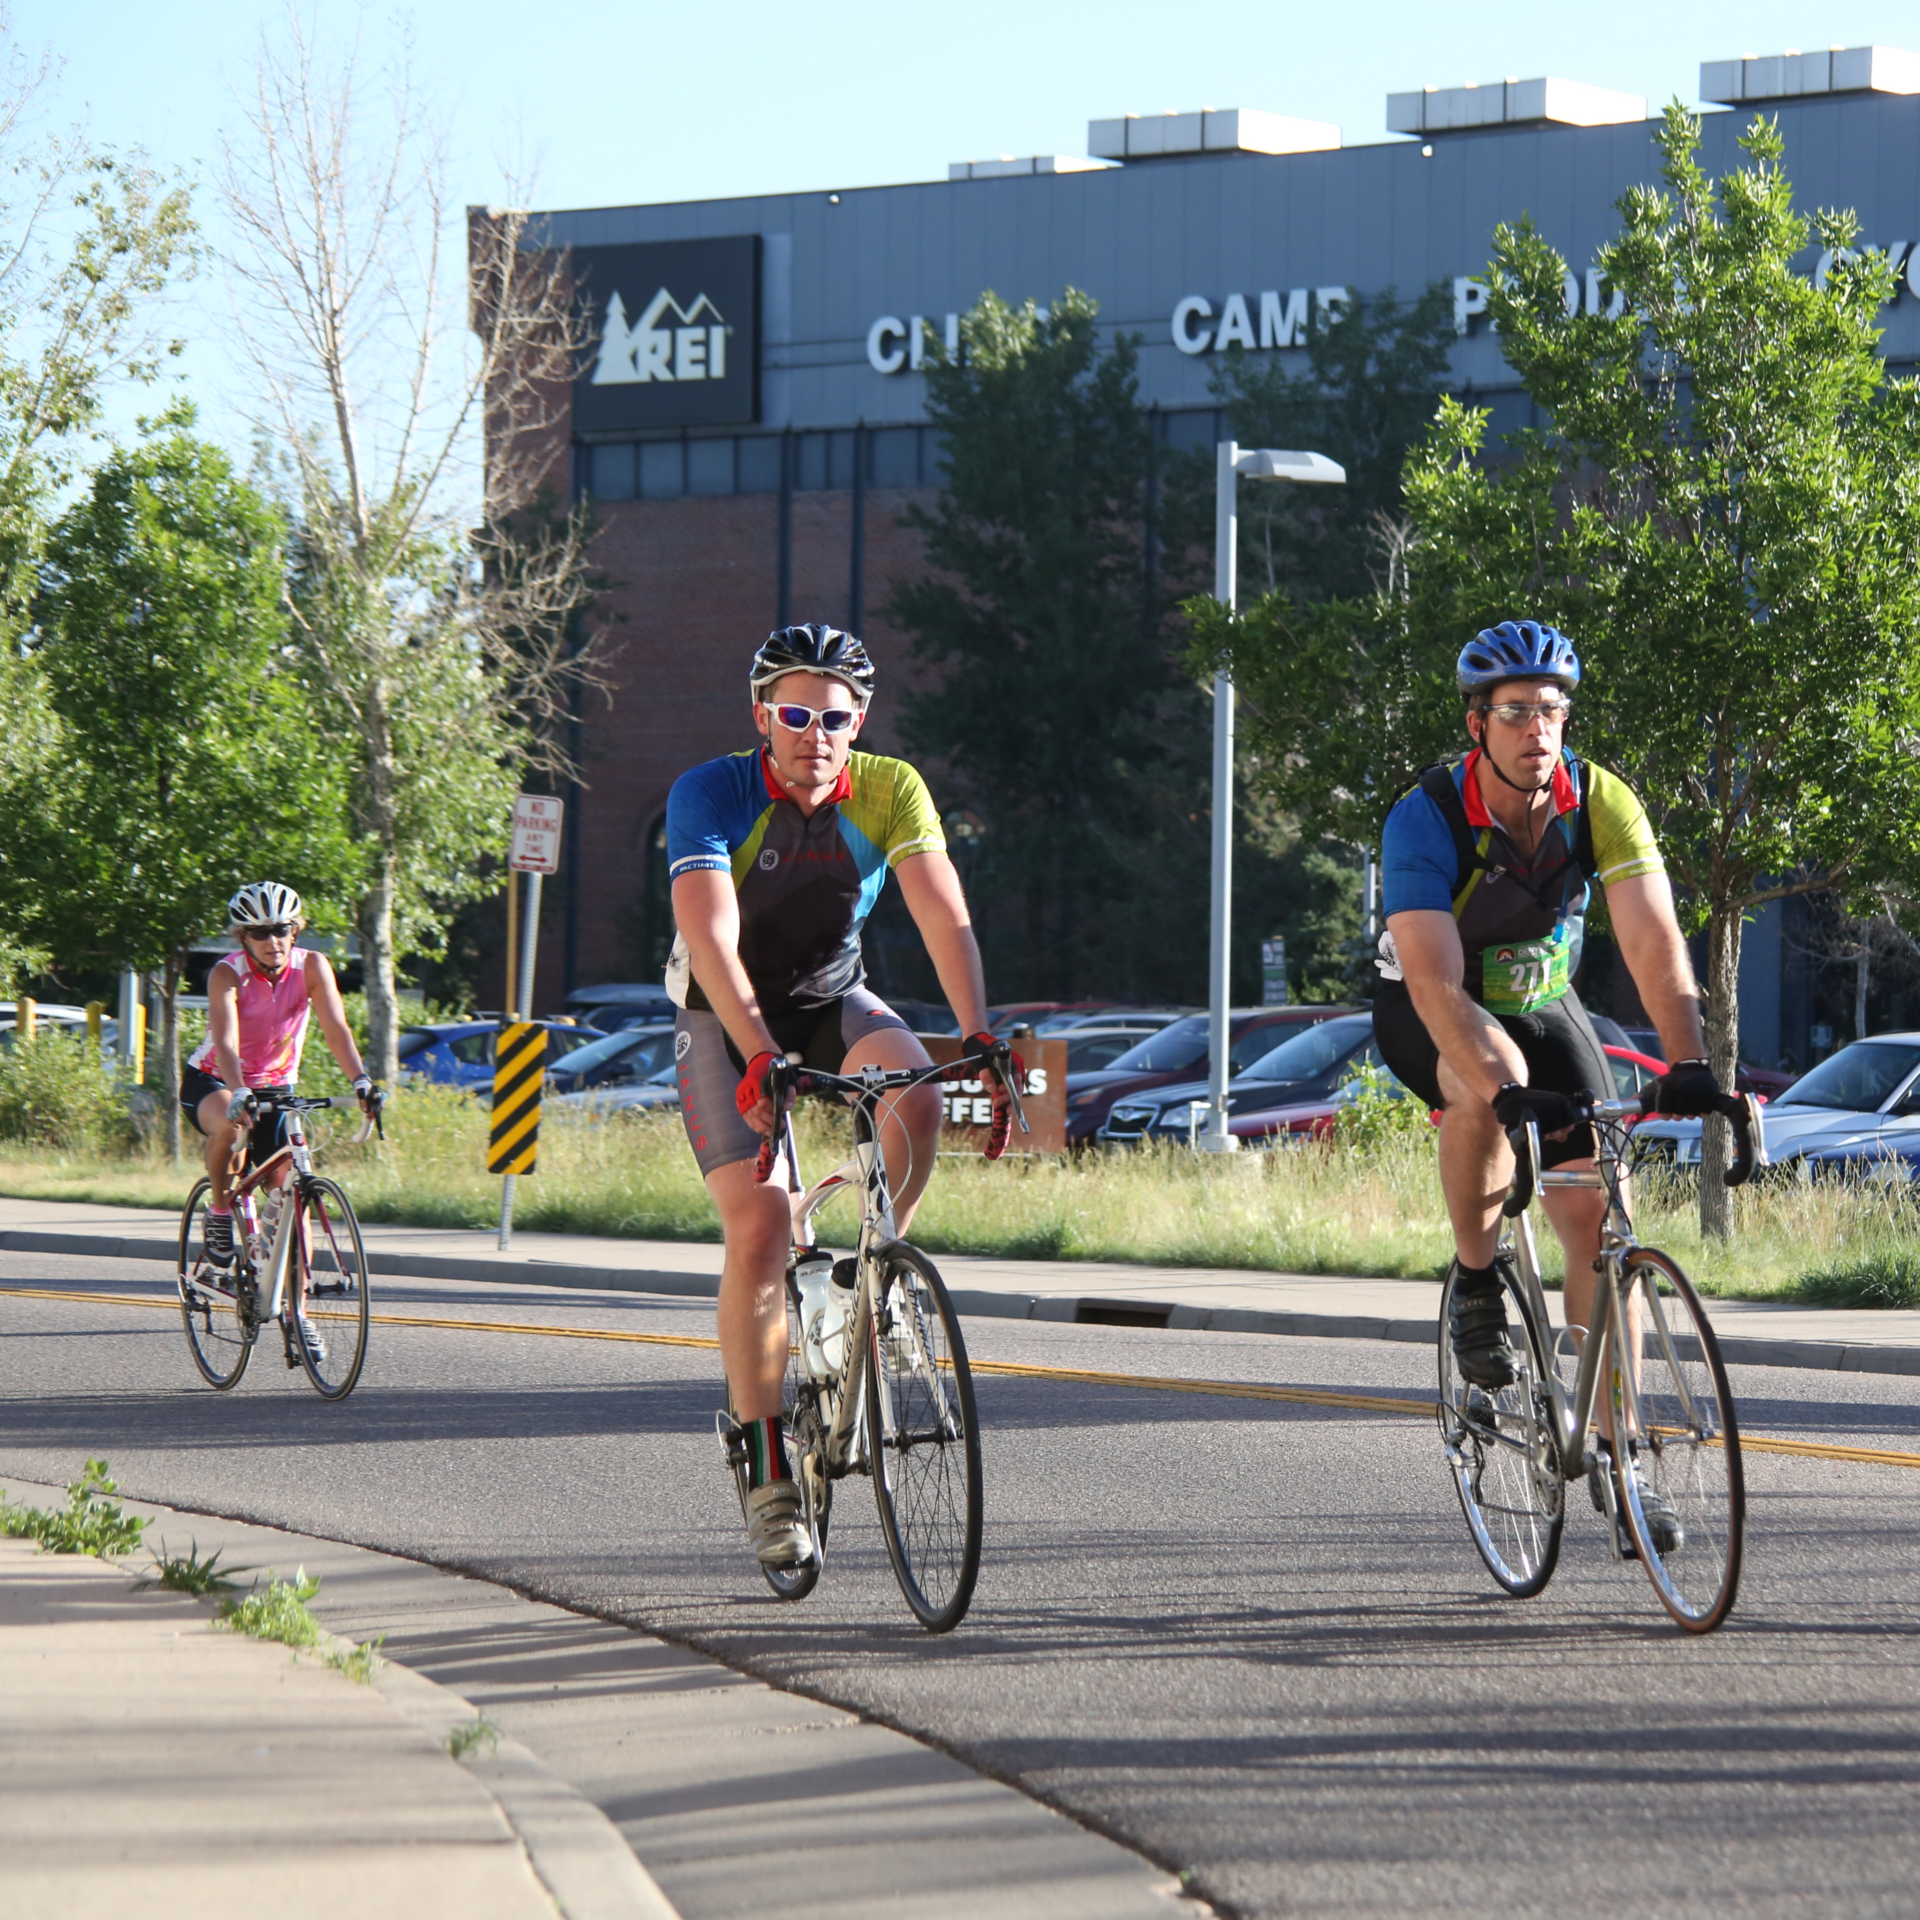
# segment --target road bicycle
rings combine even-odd
[[[176,1274],[184,1326],[195,1365],[209,1384],[222,1392],[239,1384],[263,1328],[279,1323],[288,1367],[303,1366],[314,1389],[326,1400],[341,1401],[354,1389],[364,1364],[369,1326],[368,1271],[360,1228],[348,1198],[336,1182],[316,1175],[302,1117],[308,1113],[358,1105],[355,1094],[308,1100],[281,1088],[254,1089],[250,1101],[257,1116],[278,1112],[287,1116],[285,1143],[233,1184],[235,1261],[228,1270],[207,1265],[204,1254],[205,1208],[211,1185],[204,1177],[194,1186],[182,1213]],[[280,1189],[262,1189],[267,1177],[285,1161],[292,1176]],[[302,1338],[296,1316],[302,1312],[318,1338],[317,1347]],[[362,1142],[380,1122],[377,1106],[354,1137]]]
[[[1451,1277],[1441,1302],[1439,1425],[1452,1479],[1476,1547],[1498,1584],[1519,1598],[1543,1591],[1557,1566],[1568,1487],[1584,1476],[1605,1516],[1616,1559],[1638,1556],[1665,1611],[1685,1630],[1704,1634],[1722,1623],[1736,1600],[1742,1562],[1745,1500],[1737,1417],[1717,1342],[1694,1287],[1671,1256],[1636,1242],[1626,1202],[1631,1123],[1646,1111],[1643,1103],[1584,1099],[1575,1104],[1597,1143],[1592,1170],[1542,1170],[1539,1131],[1532,1122],[1511,1131],[1516,1171],[1503,1211],[1507,1223],[1495,1265],[1506,1303],[1519,1377],[1497,1392],[1472,1385],[1459,1375],[1447,1332]],[[1594,1298],[1595,1328],[1551,1327],[1528,1208],[1537,1191],[1598,1188],[1608,1196]],[[1757,1104],[1748,1096],[1727,1102],[1736,1152],[1725,1182],[1739,1186],[1764,1160]],[[1642,1483],[1670,1500],[1680,1529],[1662,1548],[1643,1504]],[[1604,1386],[1612,1446],[1599,1434],[1599,1399]]]
[[[823,1569],[836,1483],[853,1473],[872,1478],[885,1545],[899,1586],[915,1617],[932,1633],[949,1631],[965,1616],[977,1580],[982,1544],[982,1466],[974,1390],[961,1328],[946,1287],[928,1256],[899,1237],[880,1134],[880,1100],[969,1066],[1002,1068],[1020,1131],[1028,1131],[1007,1047],[920,1069],[865,1068],[851,1075],[797,1070],[791,1062],[775,1062],[768,1086],[782,1120],[755,1167],[762,1180],[780,1163],[794,1214],[794,1239],[785,1279],[789,1340],[782,1415],[812,1551],[807,1561],[761,1571],[782,1600],[797,1601],[812,1591]],[[854,1141],[851,1158],[809,1188],[803,1186],[785,1096],[792,1093],[842,1095],[853,1104]],[[842,1188],[858,1194],[861,1216],[855,1255],[830,1279],[831,1262],[815,1243],[814,1216]],[[749,1481],[745,1439],[729,1405],[716,1416],[720,1440],[745,1516]]]

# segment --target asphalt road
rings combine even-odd
[[[175,1317],[147,1308],[0,1293],[0,1473],[60,1482],[101,1452],[131,1495],[338,1538],[465,1569],[698,1646],[740,1668],[916,1732],[1189,1875],[1191,1888],[1235,1915],[1424,1915],[1443,1907],[1549,1914],[1911,1915],[1916,1909],[1913,1792],[1920,1779],[1920,1474],[1906,1469],[1751,1453],[1747,1577],[1730,1625],[1702,1641],[1671,1628],[1638,1569],[1611,1561],[1597,1516],[1576,1500],[1559,1575],[1541,1599],[1513,1603],[1495,1592],[1469,1546],[1429,1421],[1400,1415],[991,1374],[978,1379],[989,1497],[985,1568],[969,1621],[948,1639],[924,1637],[898,1600],[863,1485],[836,1505],[832,1560],[818,1591],[799,1608],[774,1604],[751,1567],[713,1436],[718,1356],[702,1349],[471,1330],[377,1326],[366,1378],[344,1406],[327,1407],[265,1347],[235,1394],[199,1389]],[[976,1359],[1403,1395],[1430,1391],[1431,1357],[1406,1346],[977,1321],[966,1328]],[[1920,1453],[1920,1380],[1748,1369],[1734,1383],[1749,1432]],[[376,1309],[596,1330],[709,1333],[709,1310],[643,1297],[386,1280]],[[162,1297],[155,1265],[5,1254],[0,1285]]]

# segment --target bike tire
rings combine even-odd
[[[786,1431],[789,1463],[801,1488],[804,1515],[815,1546],[812,1560],[793,1567],[772,1567],[756,1562],[770,1590],[782,1601],[797,1602],[812,1593],[823,1569],[824,1553],[831,1513],[831,1485],[822,1468],[819,1421],[812,1415],[813,1395],[802,1357],[799,1303],[791,1273],[786,1280],[788,1357],[782,1392],[782,1418]],[[747,1519],[748,1474],[743,1453],[729,1452],[728,1456],[744,1525]],[[727,1403],[727,1419],[736,1420],[730,1392]]]
[[[1438,1342],[1440,1431],[1456,1493],[1477,1552],[1497,1583],[1512,1597],[1529,1598],[1544,1590],[1557,1566],[1565,1518],[1565,1484],[1561,1475],[1551,1399],[1545,1381],[1552,1362],[1549,1330],[1537,1326],[1528,1302],[1506,1260],[1495,1266],[1506,1297],[1510,1339],[1516,1318],[1522,1335],[1515,1348],[1521,1362],[1520,1378],[1497,1392],[1471,1385],[1459,1374],[1448,1326],[1454,1279],[1450,1274],[1441,1299]]]
[[[205,1381],[217,1391],[227,1391],[238,1385],[248,1366],[257,1332],[247,1301],[247,1267],[243,1253],[237,1257],[233,1272],[224,1285],[216,1281],[195,1248],[204,1229],[205,1204],[210,1194],[210,1182],[204,1177],[193,1187],[182,1213],[175,1275],[185,1332],[195,1366]]]
[[[967,1613],[979,1572],[983,1525],[982,1465],[976,1402],[964,1341],[949,1295],[932,1262],[908,1244],[896,1243],[882,1251],[866,1357],[868,1457],[885,1541],[899,1586],[915,1616],[931,1633],[949,1632]]]
[[[1658,1250],[1634,1249],[1625,1262],[1623,1300],[1642,1309],[1636,1389],[1639,1429],[1632,1437],[1633,1456],[1645,1480],[1671,1501],[1684,1537],[1662,1551],[1642,1504],[1639,1481],[1633,1473],[1615,1472],[1622,1514],[1659,1601],[1679,1626],[1691,1633],[1707,1633],[1721,1625],[1737,1599],[1744,1549],[1745,1489],[1736,1410],[1714,1334],[1695,1289],[1676,1262]],[[1623,1428],[1624,1391],[1616,1368],[1609,1373],[1616,1436]]]
[[[294,1259],[302,1264],[306,1317],[322,1338],[323,1354],[317,1357],[297,1335],[292,1336],[310,1383],[323,1399],[337,1402],[349,1396],[360,1378],[367,1351],[370,1318],[369,1277],[359,1222],[344,1191],[331,1180],[315,1179],[304,1183],[288,1203],[302,1207],[307,1232],[295,1234]]]

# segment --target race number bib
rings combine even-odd
[[[1527,1014],[1565,995],[1570,985],[1571,940],[1565,922],[1550,937],[1534,941],[1503,944],[1484,950],[1482,957],[1482,1004],[1495,1015]]]

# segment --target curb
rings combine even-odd
[[[680,1916],[606,1814],[510,1736],[500,1732],[491,1753],[459,1762],[486,1787],[524,1848],[536,1874],[567,1920],[680,1920]],[[385,1656],[377,1656],[370,1682],[401,1716],[424,1731],[444,1754],[453,1728],[475,1723],[480,1711],[455,1691]]]
[[[1428,1346],[1438,1337],[1436,1320],[1198,1307],[1183,1303],[1062,1296],[1035,1296],[956,1287],[949,1290],[957,1311],[965,1316],[1347,1340],[1370,1340]],[[718,1298],[718,1278],[681,1272],[530,1261],[513,1271],[498,1264],[449,1256],[400,1254],[369,1249],[368,1270],[381,1276],[644,1293],[702,1299]],[[1725,1363],[1801,1370],[1920,1375],[1920,1347],[1721,1335],[1718,1344]],[[174,1246],[150,1237],[0,1229],[0,1251],[73,1255],[107,1259],[174,1260]]]

